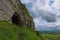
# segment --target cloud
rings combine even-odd
[[[51,30],[60,29],[60,0],[21,0],[22,3],[25,4],[30,13],[30,14],[33,18],[33,22],[34,20],[36,30]]]
[[[19,0],[24,4],[26,4],[31,2],[33,0]]]
[[[50,0],[48,4],[51,5],[55,2],[54,0]]]

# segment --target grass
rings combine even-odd
[[[17,36],[18,37],[17,35],[18,33],[18,29],[17,26],[9,23],[5,21],[0,21],[0,40],[17,40]]]
[[[41,37],[45,40],[60,40],[60,33],[58,34],[48,34],[50,33],[46,34],[42,33],[44,34],[40,34],[40,39]]]
[[[10,22],[4,21],[0,21],[0,40],[18,40],[18,34],[19,30],[20,32],[22,36],[21,35],[22,40],[60,40],[60,33],[56,34],[53,34],[49,33],[51,34],[47,33],[48,34],[44,33],[39,33],[41,34],[37,36],[35,31],[29,28],[24,27],[23,24],[18,30],[18,26],[17,26],[13,24],[8,23]]]
[[[12,24],[8,23],[10,22],[4,21],[0,21],[0,40],[18,40],[18,34],[19,30],[20,32],[22,36],[21,35],[22,40],[40,40],[40,39],[33,30],[29,28],[24,28],[26,27],[22,26],[18,29],[18,27],[16,25]]]
[[[25,28],[21,27],[20,30],[20,31],[22,35],[22,40],[40,40],[40,39],[36,34],[36,33],[29,28],[28,29],[24,27]]]
[[[8,23],[10,22],[4,21],[0,21],[0,40],[18,40],[18,31],[20,31],[20,32],[22,36],[21,35],[22,40],[60,40],[60,33],[56,34],[53,34],[49,33],[51,34],[47,33],[48,34],[44,33],[39,33],[41,34],[37,36],[35,31],[29,28],[24,27],[23,24],[18,30],[18,26],[17,26],[13,24]]]

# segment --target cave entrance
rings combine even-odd
[[[15,12],[12,17],[12,23],[18,25],[19,25],[20,17],[19,19],[19,14],[16,12]]]

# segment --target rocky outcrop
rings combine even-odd
[[[19,26],[24,25],[25,27],[29,27],[33,29],[34,29],[34,24],[31,16],[30,16],[28,11],[25,7],[25,5],[21,4],[22,3],[18,0],[0,0],[0,20],[5,20],[11,23],[13,23]]]

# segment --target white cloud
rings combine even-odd
[[[32,0],[19,0],[24,4],[26,4],[32,2]]]
[[[54,4],[53,5],[56,9],[60,9],[60,0],[55,0]]]
[[[40,30],[51,30],[51,29],[60,29],[60,17],[58,17],[60,15],[60,0],[21,0],[22,3],[24,3],[28,9],[33,18],[33,19],[34,20],[35,26],[38,31],[40,29]],[[51,19],[51,20],[54,19],[54,20],[57,20],[55,22],[47,22],[47,19]],[[54,3],[51,5],[48,4],[49,3],[49,1],[54,1]],[[53,14],[54,16],[51,16]],[[48,18],[46,19],[46,17]],[[29,4],[27,5],[27,4]],[[31,5],[33,5],[31,6]],[[55,17],[54,17],[55,16]],[[55,18],[55,19],[54,18]]]

